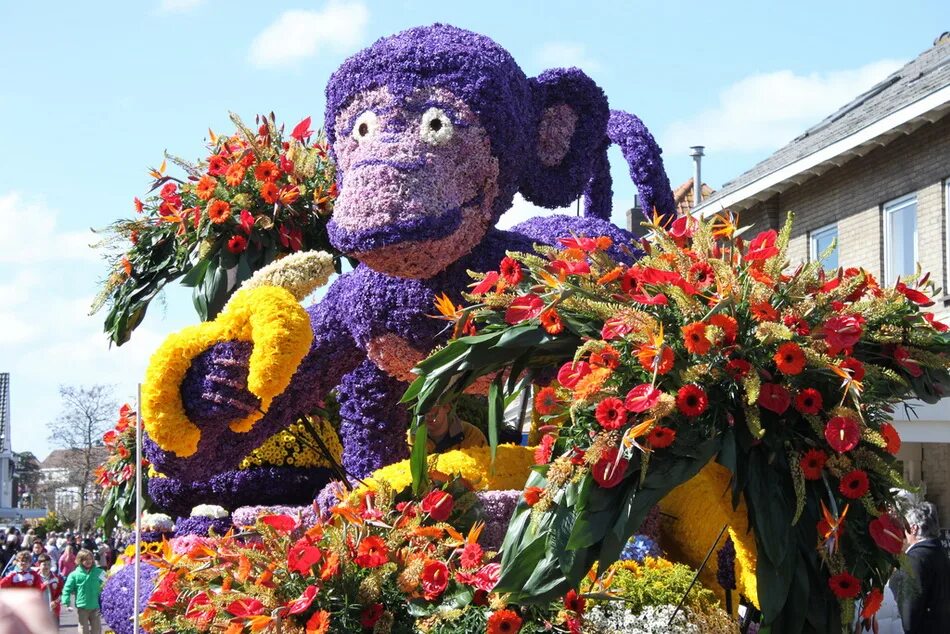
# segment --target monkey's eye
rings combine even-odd
[[[358,141],[368,138],[376,134],[378,126],[378,122],[376,114],[371,111],[364,111],[355,121],[351,133],[352,137]]]
[[[435,145],[441,145],[446,143],[454,136],[454,127],[450,118],[445,111],[435,107],[431,107],[423,113],[420,125],[420,135],[423,141]]]

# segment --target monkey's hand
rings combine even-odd
[[[287,388],[296,369],[310,348],[313,335],[308,315],[290,292],[277,287],[263,286],[239,291],[215,320],[189,327],[167,338],[151,359],[143,386],[142,412],[146,431],[160,449],[184,459],[196,452],[204,429],[212,434],[224,424],[233,432],[247,432],[267,412],[273,399]]]

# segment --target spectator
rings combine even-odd
[[[0,588],[30,588],[41,589],[42,581],[39,575],[35,572],[31,570],[31,555],[29,551],[23,550],[16,554],[14,561],[15,565],[14,570],[2,578],[0,578]]]
[[[47,554],[42,554],[39,559],[39,566],[37,571],[42,581],[42,590],[44,594],[44,599],[58,627],[60,620],[60,612],[61,604],[60,600],[63,590],[63,580],[57,573],[52,570],[52,558]]]
[[[487,446],[488,443],[483,433],[475,426],[459,418],[448,405],[441,405],[433,407],[426,415],[425,420],[427,430],[427,454],[440,453],[456,449],[460,449]],[[415,438],[410,437],[409,441],[410,447]]]
[[[897,599],[904,631],[908,634],[926,634],[950,631],[950,561],[944,553],[938,538],[938,521],[936,508],[932,503],[923,502],[909,508],[904,514],[907,523],[906,542],[908,546],[906,553],[911,571],[897,570],[888,582]]]
[[[105,573],[100,567],[96,566],[92,552],[87,549],[83,549],[78,552],[76,559],[78,565],[76,569],[72,571],[66,581],[63,594],[68,609],[72,605],[74,594],[78,615],[78,620],[83,634],[102,634],[100,608],[99,600],[105,579]]]
[[[6,542],[0,550],[0,575],[6,572],[6,569],[15,556],[19,549],[19,539],[14,532],[7,533]]]
[[[64,549],[62,554],[59,559],[58,564],[58,573],[64,578],[68,577],[71,572],[77,567],[76,558],[76,550],[73,545],[67,544]]]
[[[86,534],[81,544],[82,549],[90,551],[90,553],[94,553],[96,551],[97,547],[96,543],[91,534]]]
[[[112,553],[107,543],[104,542],[99,545],[98,556],[98,563],[105,571],[112,567]]]
[[[20,545],[22,549],[30,549],[35,538],[34,529],[30,528],[24,536],[23,534],[22,540]]]
[[[38,560],[41,554],[47,554],[45,547],[42,541],[38,538],[33,541],[32,545],[31,556],[32,561],[31,565],[34,566],[38,565]]]

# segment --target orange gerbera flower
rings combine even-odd
[[[583,400],[589,400],[601,390],[605,381],[609,378],[612,373],[611,369],[602,367],[593,369],[579,381],[574,388],[574,393],[576,399]]]
[[[324,610],[319,610],[310,617],[305,626],[305,630],[306,634],[325,634],[329,632],[330,624],[330,613]]]
[[[196,187],[196,194],[199,199],[205,201],[209,200],[214,194],[217,184],[216,179],[209,175],[203,175],[200,179]]]
[[[229,203],[216,199],[211,199],[207,207],[207,213],[209,218],[213,223],[218,224],[226,222],[231,216],[231,209]]]
[[[263,161],[255,167],[254,174],[255,178],[260,182],[272,182],[277,180],[280,175],[280,171],[277,165],[271,161]]]
[[[541,325],[547,333],[553,335],[560,334],[563,330],[563,322],[555,309],[548,309],[541,313],[539,318]]]
[[[522,619],[512,610],[505,609],[495,612],[488,618],[487,625],[487,634],[514,634],[519,631],[522,624]]]
[[[806,360],[802,350],[795,342],[788,342],[781,345],[773,357],[779,371],[786,375],[796,375],[802,372],[804,368]]]
[[[273,182],[267,181],[260,186],[260,193],[262,198],[269,204],[275,204],[279,197],[279,190]]]
[[[238,186],[244,179],[246,171],[244,167],[239,163],[235,163],[229,167],[225,175],[225,180],[228,185],[234,187]]]
[[[708,353],[712,343],[706,337],[706,324],[702,322],[693,322],[681,328],[683,334],[685,346],[690,353],[701,355]]]
[[[597,285],[605,285],[618,279],[623,275],[623,268],[619,266],[614,268],[600,277],[597,281]]]
[[[647,345],[641,345],[637,353],[637,357],[642,367],[649,372],[655,372],[660,375],[664,375],[672,369],[674,362],[674,354],[671,348],[663,345],[658,352],[655,346]]]
[[[775,308],[767,301],[763,301],[750,305],[750,312],[756,321],[774,321],[778,319],[779,315]]]
[[[715,326],[723,330],[724,334],[723,343],[730,345],[735,343],[738,333],[738,325],[736,320],[732,317],[723,313],[717,313],[708,318],[709,325]]]

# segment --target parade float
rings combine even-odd
[[[154,169],[156,195],[142,203],[144,218],[112,227],[134,243],[127,255],[117,252],[105,295],[112,302],[105,329],[117,344],[128,338],[155,292],[174,278],[194,286],[201,322],[168,337],[149,362],[141,402],[150,499],[160,516],[113,571],[102,598],[105,618],[118,633],[133,632],[133,614],[149,632],[495,632],[737,631],[736,606],[774,632],[831,632],[873,614],[903,538],[891,490],[902,483],[894,456],[900,441],[887,419],[893,405],[910,396],[933,400],[947,379],[950,338],[924,309],[934,291],[925,276],[885,288],[862,270],[823,271],[820,261],[790,268],[785,254],[791,227],[748,236],[728,212],[708,220],[677,216],[657,145],[636,116],[609,109],[605,94],[579,69],[554,69],[528,79],[508,53],[489,38],[437,24],[384,38],[344,62],[328,81],[324,139],[303,120],[286,140],[272,115],[211,141],[212,155],[177,179]],[[436,405],[454,406],[468,393],[484,394],[489,446],[426,455],[425,413]],[[607,148],[619,144],[650,216],[644,241],[609,223],[611,188]],[[539,217],[504,232],[493,227],[517,193],[539,206],[558,207],[584,197],[584,216]],[[500,444],[506,406],[528,394],[535,447]],[[336,270],[343,256],[356,262],[307,309],[300,303]],[[124,486],[111,507],[128,523],[128,489]],[[131,586],[144,593],[135,607]]]

